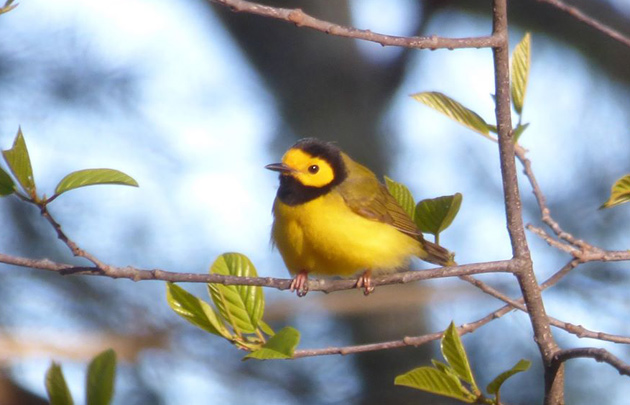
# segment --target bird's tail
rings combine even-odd
[[[457,264],[454,260],[454,253],[452,253],[446,249],[439,245],[428,241],[423,239],[422,243],[423,251],[419,257],[423,260],[437,265],[444,266],[456,266]]]

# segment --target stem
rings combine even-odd
[[[513,259],[516,265],[515,275],[520,286],[533,328],[535,340],[542,356],[545,369],[545,404],[560,404],[564,402],[564,366],[553,361],[555,354],[559,349],[552,335],[538,283],[535,274],[525,234],[515,160],[515,151],[512,135],[510,96],[509,53],[507,9],[507,0],[494,0],[493,21],[493,35],[502,39],[500,44],[493,51],[495,70],[496,112],[501,169],[503,184],[508,231],[513,253]]]

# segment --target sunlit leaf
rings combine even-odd
[[[395,385],[401,385],[457,399],[469,403],[475,402],[475,397],[466,390],[458,378],[445,372],[429,367],[420,367],[398,376],[395,379]]]
[[[466,353],[455,326],[452,321],[441,339],[441,350],[444,357],[455,372],[459,378],[470,384],[476,391],[478,390],[474,379]]]
[[[458,212],[460,208],[463,197],[461,193],[457,193],[449,196],[444,196],[431,199],[426,199],[419,202],[415,209],[415,220],[418,227],[422,232],[436,235],[440,233],[450,226]]]
[[[53,361],[46,374],[45,383],[49,401],[51,405],[71,405],[74,403],[70,392],[67,385],[60,365],[54,362]]]
[[[411,193],[407,187],[403,184],[397,182],[386,176],[385,177],[385,181],[387,188],[389,192],[396,200],[409,216],[409,217],[413,219],[415,215],[414,209],[415,207],[415,202],[413,197]]]
[[[603,204],[599,207],[600,209],[612,207],[630,201],[630,173],[617,180],[614,184],[611,189],[611,194],[609,199]]]
[[[523,108],[531,62],[531,58],[530,54],[531,48],[531,37],[529,33],[526,33],[524,37],[516,47],[512,55],[511,66],[511,92],[512,102],[515,110],[520,116]]]
[[[262,288],[257,286],[235,285],[226,285],[211,283],[208,286],[210,294],[220,314],[234,329],[238,333],[254,333],[264,312],[264,300]],[[218,257],[211,267],[210,274],[230,275],[244,277],[257,277],[256,269],[250,260],[244,255],[237,253],[225,253]]]
[[[273,336],[275,333],[271,327],[265,322],[261,319],[260,318],[258,326],[261,330],[266,334],[269,336]]]
[[[116,354],[111,348],[96,356],[91,362],[88,368],[86,388],[86,405],[110,405],[114,391],[114,386],[116,367]]]
[[[134,186],[137,187],[138,183],[132,178],[126,174],[117,170],[111,169],[86,169],[73,172],[64,177],[58,184],[55,190],[55,194],[59,195],[67,191],[81,187],[96,185],[111,184]]]
[[[512,138],[514,143],[517,143],[521,136],[527,128],[529,126],[529,122],[524,124],[519,124],[513,131]]]
[[[450,118],[474,131],[479,133],[492,140],[496,140],[489,134],[489,126],[480,116],[471,110],[465,107],[458,102],[443,94],[438,92],[422,92],[411,95],[413,98],[438,111],[444,114]]]
[[[208,332],[228,339],[232,339],[232,335],[227,329],[216,313],[208,303],[196,297],[177,285],[172,283],[167,283],[167,300],[170,307],[178,314],[196,326]]]
[[[8,173],[7,173],[0,167],[0,196],[6,196],[12,194],[15,190],[15,184],[13,180]]]
[[[299,344],[300,336],[299,332],[295,329],[291,327],[285,327],[279,331],[269,339],[263,347],[245,356],[245,360],[250,358],[262,360],[271,359],[287,359],[292,358],[296,347]]]
[[[20,3],[12,4],[14,0],[7,0],[4,5],[5,6],[0,7],[0,14],[3,14],[8,12],[16,8],[19,4]]]
[[[20,127],[17,134],[11,149],[2,151],[5,160],[12,173],[22,187],[27,193],[29,197],[35,196],[35,185],[33,177],[33,173],[30,159],[24,138]]]
[[[512,368],[498,375],[493,381],[489,383],[486,389],[489,394],[496,395],[499,391],[503,383],[509,378],[515,374],[526,371],[530,368],[531,362],[522,358],[520,361],[515,364]]]

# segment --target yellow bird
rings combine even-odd
[[[354,161],[333,144],[309,138],[298,141],[283,155],[282,162],[266,165],[267,169],[279,172],[280,185],[273,206],[274,223],[272,229],[272,239],[281,254],[290,273],[295,276],[291,284],[291,291],[297,291],[298,296],[304,296],[307,292],[308,274],[348,277],[362,272],[357,281],[357,288],[363,288],[366,295],[373,291],[371,280],[372,273],[392,272],[406,267],[411,257],[416,256],[426,261],[443,266],[454,265],[453,256],[449,251],[438,245],[425,240],[413,221],[386,188],[369,169]]]

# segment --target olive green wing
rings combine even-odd
[[[343,183],[338,186],[338,189],[348,207],[354,212],[366,218],[390,224],[402,232],[415,237],[422,237],[421,233],[413,221],[390,193],[384,185],[380,183],[374,174],[366,168],[352,161],[353,165],[350,169],[348,177]]]

